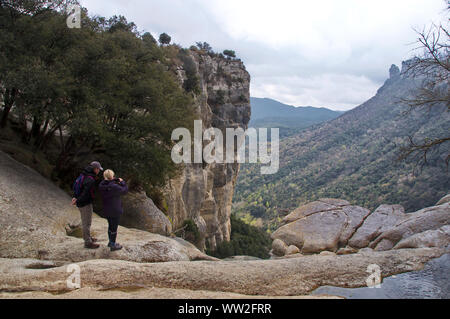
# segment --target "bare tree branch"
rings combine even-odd
[[[416,109],[421,109],[428,108],[429,112],[433,107],[445,105],[447,108],[445,112],[450,111],[450,34],[448,29],[442,25],[434,24],[427,29],[425,27],[422,31],[415,30],[418,35],[416,50],[422,50],[422,52],[409,61],[403,73],[407,76],[422,79],[421,85],[412,92],[412,98],[403,98],[398,102],[401,102],[409,107],[405,114],[406,115]],[[409,138],[409,143],[406,147],[402,147],[399,160],[405,160],[411,157],[415,159],[417,165],[422,167],[428,163],[428,155],[441,145],[450,141],[449,135],[431,139],[425,139],[417,144],[410,135]],[[447,170],[450,160],[450,154],[446,158]],[[446,12],[450,12],[450,2],[449,0]]]

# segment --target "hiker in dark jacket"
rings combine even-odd
[[[103,215],[108,219],[108,232],[109,242],[108,247],[113,251],[123,249],[120,244],[116,243],[117,233],[120,217],[123,212],[122,204],[120,196],[124,195],[128,192],[128,188],[125,182],[120,178],[115,178],[115,173],[111,170],[106,170],[104,173],[104,180],[100,183],[99,188],[103,203]]]
[[[99,247],[99,245],[95,243],[97,239],[91,237],[90,232],[91,223],[92,219],[93,208],[92,204],[93,200],[93,195],[96,177],[103,168],[101,166],[99,162],[95,161],[83,170],[80,176],[82,178],[82,182],[80,186],[80,192],[77,197],[75,193],[72,200],[72,204],[77,206],[80,212],[81,216],[83,234],[83,238],[85,243],[85,248],[91,249],[95,249]]]

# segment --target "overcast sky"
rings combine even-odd
[[[348,110],[372,97],[388,76],[388,69],[393,63],[398,65],[413,54],[414,42],[417,37],[412,28],[421,29],[432,22],[445,21],[444,11],[446,4],[443,0],[250,0],[81,0],[82,5],[88,8],[90,15],[112,16],[121,14],[137,24],[139,30],[151,32],[157,39],[160,33],[165,32],[172,36],[173,41],[187,48],[198,41],[207,41],[217,53],[232,48],[244,62],[251,75],[251,96],[272,98],[291,105],[325,107],[337,110]]]

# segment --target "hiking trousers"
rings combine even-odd
[[[108,231],[109,243],[111,244],[116,244],[117,232],[120,220],[120,217],[107,217],[108,223]]]
[[[82,229],[83,237],[85,244],[89,244],[93,242],[92,241],[90,233],[91,224],[92,220],[93,208],[92,204],[90,204],[83,207],[79,207],[80,215],[81,213]]]

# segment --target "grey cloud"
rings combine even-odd
[[[232,48],[244,62],[252,77],[252,94],[262,97],[274,98],[288,104],[322,106],[337,109],[348,109],[360,104],[372,96],[388,76],[389,66],[394,63],[398,65],[411,54],[412,47],[406,45],[414,40],[414,34],[409,25],[401,24],[402,32],[383,34],[369,34],[359,42],[352,42],[341,36],[342,44],[333,38],[325,37],[319,41],[322,46],[319,57],[315,57],[309,50],[307,41],[297,41],[292,44],[278,47],[244,37],[237,39],[230,36],[226,26],[210,9],[202,0],[174,0],[158,1],[89,0],[83,0],[82,4],[88,8],[90,12],[104,15],[121,14],[137,24],[139,29],[152,32],[156,37],[163,32],[169,33],[175,42],[187,47],[198,41],[206,41],[218,52]],[[329,25],[318,28],[322,32],[335,26]],[[328,46],[324,38],[332,42]],[[429,1],[424,1],[425,7]]]

